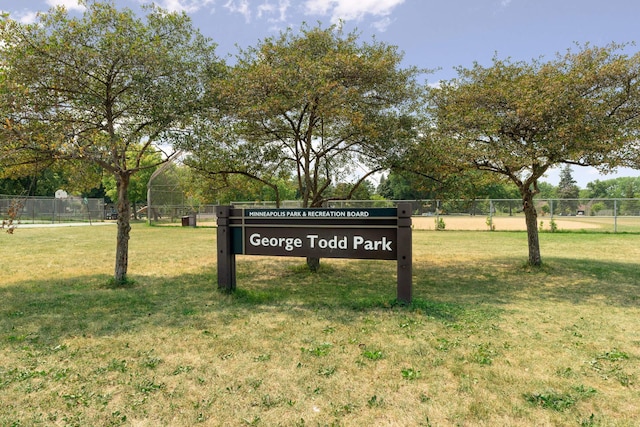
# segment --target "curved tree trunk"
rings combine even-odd
[[[533,200],[534,194],[530,191],[525,191],[523,195],[523,210],[525,215],[525,219],[527,232],[529,257],[527,262],[531,266],[540,266],[542,263],[540,252],[537,218],[537,214]]]
[[[131,212],[130,211],[130,205],[128,195],[128,188],[130,179],[130,175],[126,173],[116,174],[117,191],[118,195],[117,206],[118,217],[117,222],[117,240],[114,279],[116,287],[127,283],[128,258],[128,244],[131,230],[130,221]]]

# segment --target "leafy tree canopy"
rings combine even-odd
[[[596,180],[587,184],[588,197],[593,198],[640,198],[640,177],[620,177],[606,180]]]
[[[549,61],[515,62],[494,58],[492,66],[486,67],[476,64],[471,68],[458,68],[458,77],[430,90],[430,110],[433,121],[425,131],[426,143],[440,145],[443,163],[456,164],[496,173],[506,177],[518,186],[523,202],[529,239],[529,264],[541,264],[537,234],[536,214],[532,199],[539,192],[538,181],[549,168],[562,164],[593,166],[605,171],[623,165],[631,165],[637,159],[640,142],[638,138],[640,107],[640,54],[629,56],[622,52],[625,46],[613,44],[605,47],[583,46],[576,52],[570,51]]]
[[[142,20],[129,9],[117,10],[112,2],[87,1],[86,10],[80,18],[70,16],[63,7],[52,8],[48,13],[39,15],[37,23],[30,25],[21,24],[4,17],[0,23],[0,61],[4,66],[0,86],[0,103],[3,116],[1,164],[5,169],[16,169],[36,163],[40,165],[62,160],[85,163],[112,174],[117,186],[118,232],[114,280],[118,283],[126,281],[130,210],[128,196],[130,176],[154,165],[143,162],[148,153],[161,153],[155,158],[162,163],[171,158],[170,145],[184,137],[193,117],[204,102],[205,79],[219,69],[219,61],[214,54],[215,45],[196,31],[185,14],[170,13],[151,6]]]
[[[227,78],[215,80],[211,88],[224,107],[223,111],[226,134],[218,129],[217,134],[193,142],[189,148],[194,154],[190,163],[210,173],[241,174],[270,183],[293,174],[304,206],[319,206],[330,197],[327,190],[338,183],[349,183],[350,191],[341,191],[342,197],[353,197],[353,191],[373,173],[382,169],[386,160],[402,151],[402,141],[413,135],[413,112],[421,92],[415,79],[420,70],[400,67],[402,56],[396,47],[377,42],[367,43],[360,42],[357,33],[344,34],[341,27],[335,25],[325,29],[303,25],[298,34],[289,29],[278,36],[265,39],[256,46],[240,52],[235,66],[229,69]]]

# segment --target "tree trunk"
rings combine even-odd
[[[320,266],[320,258],[316,257],[308,257],[307,256],[306,261],[308,267],[311,272],[317,272]]]
[[[116,175],[117,190],[118,194],[117,207],[118,216],[117,221],[117,241],[114,280],[116,286],[126,285],[127,280],[128,258],[128,246],[130,235],[130,218],[131,214],[130,209],[130,205],[128,197],[128,190],[130,175],[125,173],[121,173]]]
[[[530,191],[526,190],[523,195],[523,210],[525,215],[525,219],[527,231],[529,257],[528,262],[530,266],[540,266],[542,263],[541,259],[539,242],[537,218],[537,213],[533,201],[534,194]]]
[[[306,263],[310,271],[314,273],[318,271],[320,267],[320,258],[316,257],[307,257],[306,259]],[[303,204],[303,207],[308,207],[308,202],[306,198]],[[314,208],[321,207],[319,206],[315,206],[311,203],[311,207]]]

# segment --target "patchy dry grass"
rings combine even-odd
[[[127,290],[106,288],[112,268],[116,230],[109,227],[20,229],[13,235],[0,235],[0,394],[0,425],[126,425],[157,426],[226,425],[300,426],[321,425],[527,426],[531,425],[634,426],[640,418],[640,300],[640,235],[629,234],[542,233],[543,269],[526,268],[526,234],[518,232],[414,232],[414,303],[407,308],[395,304],[395,263],[325,259],[318,274],[307,273],[300,259],[248,257],[238,258],[238,291],[232,296],[216,293],[215,229],[137,226],[133,228],[129,271],[136,284]]]

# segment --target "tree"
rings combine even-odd
[[[304,207],[319,207],[330,199],[327,190],[338,183],[349,183],[350,190],[341,194],[348,198],[372,174],[382,169],[384,160],[397,153],[399,142],[413,131],[410,115],[421,92],[415,79],[419,71],[414,68],[401,69],[402,56],[395,47],[380,43],[359,43],[357,33],[344,34],[341,27],[335,25],[325,29],[303,25],[300,33],[296,34],[290,29],[275,37],[261,41],[257,46],[240,52],[235,66],[230,69],[227,77],[213,82],[212,89],[224,104],[228,127],[226,136],[219,133],[206,140],[202,138],[188,148],[195,154],[191,162],[212,173],[239,173],[271,183],[277,178],[294,175]]]
[[[402,141],[414,133],[412,114],[421,91],[415,79],[419,71],[414,68],[401,68],[402,55],[396,47],[377,42],[361,44],[356,33],[344,34],[341,27],[335,25],[325,29],[303,25],[298,35],[290,29],[239,53],[236,64],[224,79],[215,80],[211,86],[216,98],[222,100],[229,131],[227,135],[215,135],[206,139],[202,138],[188,148],[194,155],[192,164],[211,173],[242,174],[275,187],[275,180],[291,175],[295,177],[303,207],[320,207],[333,198],[329,193],[331,186],[341,182],[349,184],[349,191],[343,191],[339,198],[349,199],[368,177],[384,168],[386,160],[398,154]],[[317,259],[307,259],[311,270],[317,269]]]
[[[368,180],[366,180],[354,190],[352,184],[344,182],[337,183],[330,191],[332,198],[341,199],[366,200],[370,200],[373,193],[374,193],[374,189],[373,184]]]
[[[587,197],[595,199],[599,198],[604,199],[628,199],[622,201],[618,207],[621,214],[637,215],[639,202],[637,200],[640,195],[640,177],[620,177],[607,180],[596,180],[587,184]],[[610,200],[606,200],[599,203],[604,207],[614,210],[614,202]]]
[[[0,95],[4,113],[2,134],[3,144],[0,163],[13,168],[36,162],[72,161],[99,168],[113,176],[116,182],[118,219],[116,256],[114,278],[116,284],[125,284],[128,265],[128,244],[130,233],[130,207],[128,191],[132,176],[146,168],[158,166],[143,164],[143,159],[151,152],[161,153],[158,163],[171,159],[170,143],[183,138],[192,117],[203,104],[205,78],[218,68],[219,61],[214,54],[215,46],[195,30],[186,14],[168,13],[152,6],[144,19],[137,18],[130,9],[117,10],[113,4],[89,1],[83,15],[78,18],[70,16],[63,7],[52,8],[47,14],[39,15],[38,22],[31,25],[23,25],[9,19],[2,19],[0,30],[0,59],[6,75],[1,81]]]
[[[619,177],[606,180],[597,180],[587,183],[588,197],[593,198],[613,198],[640,197],[640,177]]]
[[[293,200],[297,197],[295,183],[290,179],[274,179],[271,186],[258,180],[252,179],[240,174],[210,174],[191,168],[185,168],[187,175],[185,186],[189,191],[194,193],[205,203],[217,203],[228,204],[234,201],[268,201],[277,202],[277,200]]]
[[[437,182],[416,174],[404,171],[394,170],[390,171],[386,178],[383,175],[377,190],[380,195],[390,200],[409,200],[432,199],[438,198],[437,193]]]
[[[549,168],[562,164],[592,166],[605,170],[629,164],[637,157],[640,75],[640,54],[629,56],[620,51],[626,46],[610,45],[602,48],[586,45],[574,53],[570,50],[548,62],[537,60],[527,63],[494,58],[491,67],[484,67],[476,63],[471,69],[458,68],[458,77],[431,90],[429,107],[434,121],[427,131],[425,141],[431,144],[435,141],[445,148],[440,152],[448,155],[441,160],[500,174],[506,177],[519,188],[527,229],[530,266],[541,265],[536,210],[532,199],[539,192],[538,181]]]
[[[151,176],[163,161],[161,154],[157,151],[150,151],[138,159],[133,156],[138,156],[137,150],[131,150],[128,161],[131,163],[139,161],[140,169],[137,173],[131,175],[127,191],[127,196],[132,206],[132,210],[131,214],[134,219],[138,219],[137,204],[146,201],[147,195],[147,184]],[[113,174],[106,174],[102,180],[102,184],[105,189],[106,196],[113,200],[118,200],[118,187],[117,182]]]
[[[576,200],[579,196],[580,189],[577,185],[577,182],[573,179],[571,166],[566,164],[561,171],[559,184],[557,190],[557,197],[560,199],[559,204],[559,208],[560,214],[570,215],[571,214],[576,214],[578,204],[578,200]]]

